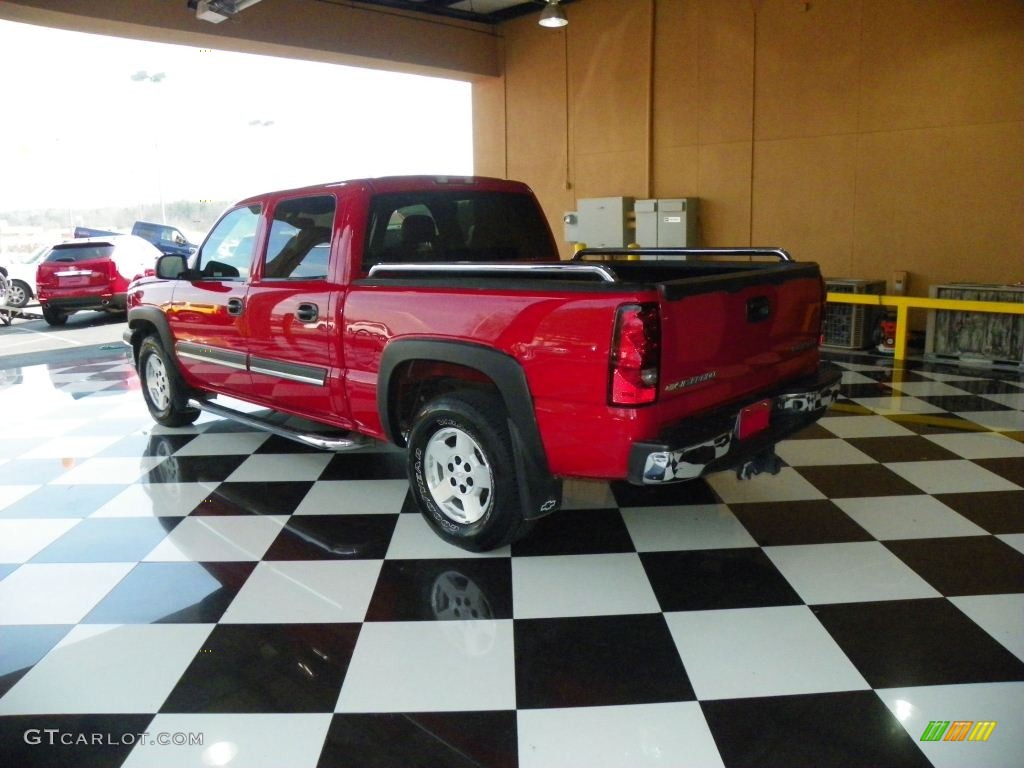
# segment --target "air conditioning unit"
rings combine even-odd
[[[928,313],[925,355],[931,359],[990,365],[1004,365],[1024,367],[1024,315],[1017,315],[948,310],[935,310]],[[1016,303],[1024,303],[1024,286],[963,283],[930,286],[930,298]]]
[[[874,331],[885,309],[864,305],[826,303],[823,327],[823,346],[847,349],[863,349],[871,345]],[[882,280],[870,280],[847,278],[825,278],[826,290],[831,293],[884,295],[886,290],[886,282]]]

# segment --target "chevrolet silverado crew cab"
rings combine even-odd
[[[838,371],[820,364],[817,346],[825,290],[816,264],[795,262],[781,249],[581,251],[573,261],[559,261],[553,237],[532,191],[521,183],[486,178],[396,177],[351,181],[260,195],[242,201],[224,213],[193,257],[162,256],[154,276],[137,280],[129,290],[129,326],[124,339],[132,348],[147,405],[156,421],[169,426],[190,424],[202,408],[324,449],[348,450],[368,437],[405,447],[412,495],[429,524],[444,540],[482,552],[522,538],[538,518],[560,507],[562,477],[601,478],[649,486],[684,480],[729,467],[746,476],[778,469],[774,443],[818,418],[838,395]],[[263,418],[216,401],[220,394],[273,411]],[[336,428],[300,430],[278,413]]]

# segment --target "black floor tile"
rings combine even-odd
[[[1013,458],[1001,458],[975,459],[974,463],[1006,479],[1015,484],[1024,488],[1024,458],[1018,457]]]
[[[907,436],[874,437],[868,438],[849,438],[845,441],[880,463],[937,460],[959,460],[960,456],[919,435]]]
[[[134,518],[96,518],[84,519],[33,557],[31,563],[72,563],[123,562],[140,561],[180,523],[181,517],[138,517]]]
[[[190,513],[194,516],[235,515],[283,515],[292,514],[314,485],[312,481],[283,481],[279,482],[222,482]]]
[[[467,712],[373,714],[337,714],[333,716],[317,768],[484,768],[514,768],[518,766],[517,721],[515,711],[474,711]]]
[[[840,389],[842,396],[849,399],[879,397],[888,397],[894,394],[892,387],[887,384],[879,382],[869,383],[841,384]]]
[[[787,436],[786,440],[821,439],[834,439],[835,435],[823,427],[816,423],[814,423],[791,435]]]
[[[135,746],[135,739],[146,731],[153,718],[150,714],[41,714],[0,717],[0,740],[4,765],[21,768],[107,768],[121,765]],[[92,734],[100,734],[99,744],[92,742]],[[76,738],[83,733],[86,739]]]
[[[1022,388],[1011,381],[1007,381],[996,379],[976,379],[972,380],[951,382],[953,386],[973,394],[980,395],[1005,394],[1018,394],[1022,392]]]
[[[513,615],[512,600],[511,563],[510,558],[457,558],[449,559],[387,560],[383,563],[366,616],[366,621],[469,620],[511,619]]]
[[[516,670],[516,700],[518,709],[604,706],[694,700],[695,695],[663,616],[659,614],[518,620],[514,622]]]
[[[161,623],[215,623],[219,621],[255,567],[256,562],[141,562],[84,618],[83,623],[118,624]]]
[[[935,538],[887,541],[883,544],[944,596],[955,596],[1010,593],[1024,591],[1024,555],[993,536],[973,536],[969,537]]]
[[[0,698],[5,694],[72,629],[72,625],[0,625]]]
[[[941,434],[946,434],[987,431],[984,427],[952,413],[944,413],[940,414],[889,414],[886,418],[903,427],[920,435]]]
[[[908,369],[885,368],[876,370],[858,370],[857,373],[881,383],[888,383],[895,382],[899,383],[922,382],[934,381],[934,379]]]
[[[623,482],[612,482],[610,488],[619,507],[669,506],[678,505],[698,505],[719,503],[720,500],[704,479],[697,479],[687,482],[666,484],[661,486],[638,486]]]
[[[863,465],[796,467],[796,471],[811,483],[829,499],[902,495],[921,495],[921,490],[881,464],[867,464]]]
[[[87,517],[125,490],[128,485],[44,485],[0,511],[0,518],[25,518],[29,519]]]
[[[374,514],[360,515],[301,515],[291,517],[263,557],[264,561],[287,560],[320,560],[383,559],[387,552],[397,520],[397,515]]]
[[[864,541],[874,540],[871,535],[830,500],[807,500],[782,502],[734,503],[728,506],[760,546],[798,545]]]
[[[325,468],[318,479],[323,480],[356,480],[407,479],[406,458],[405,453],[388,451],[386,452],[360,453],[342,453],[334,456]]]
[[[150,483],[181,482],[224,482],[249,456],[245,455],[237,455],[171,456],[156,466],[148,473],[146,481]]]
[[[701,702],[701,706],[726,768],[897,768],[929,768],[931,764],[877,695],[871,691],[846,692],[710,701]]]
[[[811,610],[863,676],[873,688],[945,685],[1024,680],[1024,664],[946,599],[927,599],[821,605],[812,606]]]
[[[594,554],[617,553],[636,551],[619,509],[586,509],[582,510],[564,510],[540,519],[530,537],[513,545],[512,556]]]
[[[920,396],[919,399],[950,412],[993,411],[1008,411],[1013,409],[998,402],[974,395],[963,395]],[[957,386],[954,381],[953,386]]]
[[[253,713],[292,712],[333,712],[359,634],[360,624],[306,624],[286,625],[264,624],[221,624],[214,628],[202,652],[198,653],[161,708],[161,712]]]
[[[640,553],[641,561],[663,612],[799,605],[804,603],[787,581],[760,548],[739,548],[735,549],[702,550]]]
[[[194,434],[181,434],[152,436],[143,434],[127,436],[109,446],[96,455],[100,457],[170,456],[196,438]]]
[[[992,534],[1024,533],[1024,490],[1016,491],[940,494],[935,495],[936,499],[948,506]]]
[[[307,453],[320,453],[321,449],[276,435],[270,435],[254,452],[254,454],[284,454]]]

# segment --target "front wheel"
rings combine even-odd
[[[175,365],[155,336],[146,336],[140,347],[138,361],[138,372],[142,385],[143,396],[153,419],[162,425],[170,427],[177,427],[190,425],[199,417],[199,410],[188,406],[185,388]]]
[[[42,305],[42,312],[44,319],[50,326],[60,327],[66,324],[68,317],[67,313],[61,310],[53,308],[48,305]]]
[[[413,495],[428,524],[446,541],[469,551],[489,551],[523,538],[532,527],[532,521],[524,521],[515,474],[515,463],[504,404],[495,396],[484,392],[465,390],[440,396],[423,407],[417,415],[408,440],[408,468]]]

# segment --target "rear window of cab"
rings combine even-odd
[[[114,246],[108,243],[87,243],[85,244],[61,244],[54,247],[44,260],[48,262],[57,262],[70,263],[110,258],[113,254]]]

